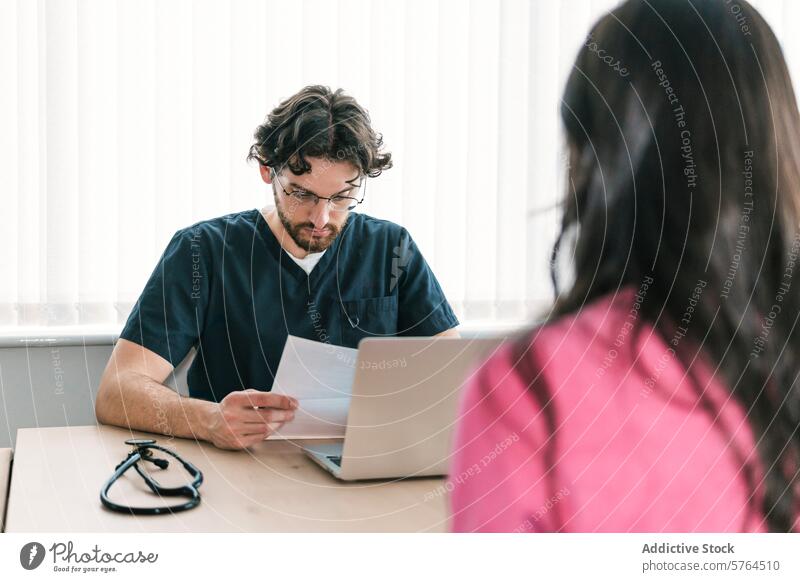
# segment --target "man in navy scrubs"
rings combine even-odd
[[[243,448],[258,442],[293,417],[298,402],[291,398],[269,392],[288,334],[354,348],[363,337],[455,335],[458,322],[435,277],[408,232],[396,224],[353,212],[365,197],[367,181],[391,166],[391,155],[382,151],[382,138],[372,130],[367,112],[351,97],[324,87],[310,86],[280,104],[257,129],[249,158],[258,161],[261,176],[272,192],[274,207],[248,210],[197,223],[175,233],[131,313],[102,378],[95,405],[99,422],[176,436],[204,439],[222,448]],[[188,372],[189,397],[182,397],[162,383],[193,347],[197,353]]]

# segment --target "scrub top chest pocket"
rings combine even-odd
[[[342,300],[340,306],[342,310],[342,338],[345,346],[356,348],[360,340],[365,337],[383,337],[397,334],[398,304],[397,294],[389,296],[346,300]]]

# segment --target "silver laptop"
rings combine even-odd
[[[346,480],[397,478],[443,475],[447,473],[460,393],[463,386],[469,381],[485,359],[497,350],[504,338],[485,339],[388,337],[364,339],[360,342],[344,441],[330,444],[305,445],[304,450],[312,459],[339,479]]]

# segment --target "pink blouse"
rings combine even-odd
[[[760,483],[760,466],[745,411],[698,356],[692,366],[695,380],[686,374],[672,348],[683,340],[678,327],[675,336],[665,339],[640,317],[639,308],[645,286],[601,298],[578,313],[534,330],[524,368],[540,374],[535,386],[523,380],[508,344],[477,370],[462,400],[451,473],[446,484],[451,506],[451,528],[456,531],[523,532],[707,532],[766,531],[758,496],[751,503],[742,460],[755,467],[756,483]],[[554,416],[555,434],[549,434],[543,401]],[[537,385],[545,400],[533,397]],[[712,407],[701,405],[700,391]]]

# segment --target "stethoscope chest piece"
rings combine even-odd
[[[125,445],[126,444],[137,447],[144,446],[152,445],[156,443],[156,440],[152,439],[129,439],[125,441]]]

